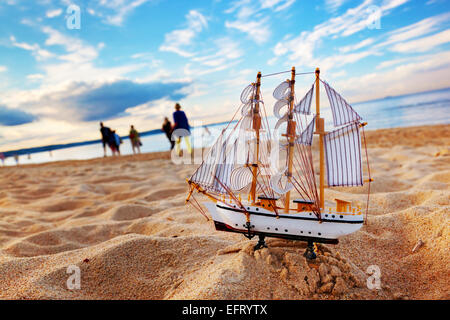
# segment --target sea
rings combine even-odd
[[[450,88],[386,98],[352,104],[353,108],[362,116],[364,122],[368,122],[367,130],[387,128],[443,124],[450,124]],[[93,140],[63,145],[43,146],[34,148],[17,150],[0,150],[6,158],[2,162],[6,166],[18,164],[32,164],[68,160],[77,160],[103,157],[103,148],[100,140]],[[198,126],[194,126],[192,133],[192,143],[194,148],[207,147],[213,144],[217,137],[227,125],[227,123],[217,123],[204,126]],[[158,129],[141,133],[142,153],[165,151],[170,150],[170,143],[163,132]],[[121,148],[122,155],[132,154],[131,142],[124,136]],[[273,124],[276,119],[270,116],[269,123]],[[327,110],[322,114],[327,119]],[[110,149],[107,154],[110,155]]]

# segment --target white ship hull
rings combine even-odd
[[[222,203],[214,203],[210,202],[204,203],[211,215],[217,230],[272,237],[334,244],[338,243],[338,238],[350,234],[359,230],[363,224],[363,215],[346,212],[323,212],[321,222],[312,211],[299,212],[286,214],[286,213],[279,212],[277,220],[275,212],[260,207],[249,205],[245,205],[246,210],[250,215],[250,233],[246,224],[247,222],[245,213],[235,205]]]

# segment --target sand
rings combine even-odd
[[[213,224],[192,208],[184,204],[187,187],[185,180],[194,169],[194,165],[173,165],[167,152],[81,161],[67,161],[37,165],[0,168],[0,298],[5,299],[450,299],[449,235],[450,191],[450,125],[366,131],[372,175],[375,180],[371,186],[370,206],[367,224],[359,231],[341,239],[339,245],[318,245],[319,257],[314,263],[306,261],[303,255],[305,243],[274,239],[267,240],[269,248],[253,252],[255,241],[246,240],[242,235],[215,231]],[[326,191],[326,199],[330,201],[337,197],[365,206],[367,187],[361,188],[337,188]],[[72,276],[71,265],[78,267],[81,275],[80,289],[69,289],[66,281]],[[367,287],[371,268],[380,268],[380,289]],[[423,243],[412,252],[419,240]]]

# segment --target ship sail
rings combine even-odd
[[[285,114],[281,117],[279,119],[275,125],[274,128],[275,130],[279,129],[279,128],[283,123],[288,121],[288,115],[287,113]]]
[[[314,90],[314,86],[313,84],[311,88],[301,101],[294,106],[294,110],[292,111],[299,113],[307,115],[311,114],[310,113],[311,104],[313,96]]]
[[[214,180],[212,188],[217,192],[222,194],[228,191],[224,188],[230,186],[230,179],[231,173],[235,163],[236,153],[236,142],[231,146],[227,146],[227,141],[224,141],[221,148],[216,169],[213,175]]]
[[[316,120],[316,116],[314,116],[314,117],[310,122],[307,127],[295,141],[296,144],[301,144],[305,145],[310,146],[312,145],[314,130]]]
[[[289,98],[290,90],[284,88],[289,85],[290,81],[285,81],[279,85],[274,91],[273,96],[278,100],[275,104],[273,110],[274,116],[279,119],[283,118],[284,115],[280,115],[280,110],[284,107],[289,105]],[[311,114],[310,110],[314,91],[314,84],[307,93],[302,99],[302,100],[295,105],[292,112],[307,115]],[[286,112],[284,116],[288,113]]]
[[[278,120],[275,125],[274,129],[278,130],[282,124],[286,123],[287,127],[285,136],[288,141],[279,143],[281,150],[286,150],[286,159],[282,171],[272,174],[270,180],[270,187],[278,194],[286,197],[286,204],[290,196],[289,192],[295,190],[303,199],[318,203],[318,197],[316,188],[311,149],[315,123],[315,117],[307,125],[306,117],[310,112],[314,89],[314,85],[296,105],[292,104],[295,98],[292,86],[294,79],[284,81],[275,88],[273,95],[277,100],[273,108],[273,113]],[[283,112],[280,112],[286,105],[287,109]]]
[[[197,169],[188,181],[194,182],[205,190],[217,193],[224,193],[223,187],[219,186],[215,180],[215,177],[222,179],[224,178],[220,176],[223,176],[226,172],[223,166],[223,160],[225,152],[224,147],[226,144],[223,140],[223,136],[221,135],[212,147],[202,163]]]
[[[280,111],[283,107],[288,106],[288,100],[284,98],[282,99],[277,101],[273,109],[274,116],[279,119],[280,119],[284,116],[280,115]]]
[[[242,91],[240,99],[241,101],[244,105],[250,103],[253,98],[254,97],[256,88],[254,84],[253,83],[249,85]]]
[[[328,186],[359,186],[363,185],[362,163],[361,150],[360,124],[356,122],[326,134],[324,140],[327,175]]]
[[[270,185],[273,190],[277,193],[281,195],[282,195],[294,189],[294,185],[289,181],[289,179],[286,174],[287,168],[285,168],[282,173],[277,173],[272,176],[270,180]],[[281,181],[284,180],[286,181]]]
[[[252,169],[256,164],[257,170],[256,174],[257,176],[255,190],[266,194],[274,192],[268,188],[271,171],[268,164],[270,149],[270,132],[265,124],[265,121],[261,121],[262,126],[258,131],[258,142],[257,142],[253,116],[256,104],[263,102],[255,100],[256,94],[256,84],[251,84],[242,91],[240,99],[242,103],[240,112],[241,117],[236,125],[232,129],[224,130],[212,146],[201,164],[190,178],[189,182],[194,183],[205,191],[216,194],[228,194],[234,191],[247,191],[254,178]],[[259,152],[255,153],[255,145],[259,144]]]
[[[288,99],[290,95],[291,92],[290,87],[290,82],[291,81],[287,80],[279,84],[275,89],[273,93],[273,97],[277,100],[279,100]]]
[[[230,186],[232,190],[236,191],[240,191],[242,190],[250,184],[251,184],[253,176],[251,171],[249,167],[241,166],[243,167],[238,167],[234,169],[233,170],[231,174],[231,181]]]
[[[330,104],[333,116],[333,122],[335,127],[345,125],[354,122],[356,122],[362,119],[358,113],[326,82],[322,81],[326,90],[327,94]]]

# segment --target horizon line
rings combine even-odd
[[[33,147],[11,150],[0,152],[5,158],[17,155],[31,154],[36,153],[57,150],[80,146],[84,145],[88,145],[98,143],[102,141],[101,139],[93,139],[95,140],[90,140],[57,144],[48,145]],[[361,104],[388,99],[403,97],[412,95],[419,94],[434,92],[445,90],[450,90],[450,87],[443,87],[443,88],[410,93],[391,96],[386,96],[382,98],[379,98],[355,102],[351,103],[354,105],[357,104]],[[159,134],[157,133],[162,133],[162,129],[149,129],[151,130],[144,131],[140,133],[140,136],[145,136]],[[222,122],[217,122],[209,123],[202,126],[214,126],[230,122],[228,121],[220,121]],[[124,136],[119,136],[123,139],[129,139],[128,135]],[[196,126],[191,128],[197,128]]]

